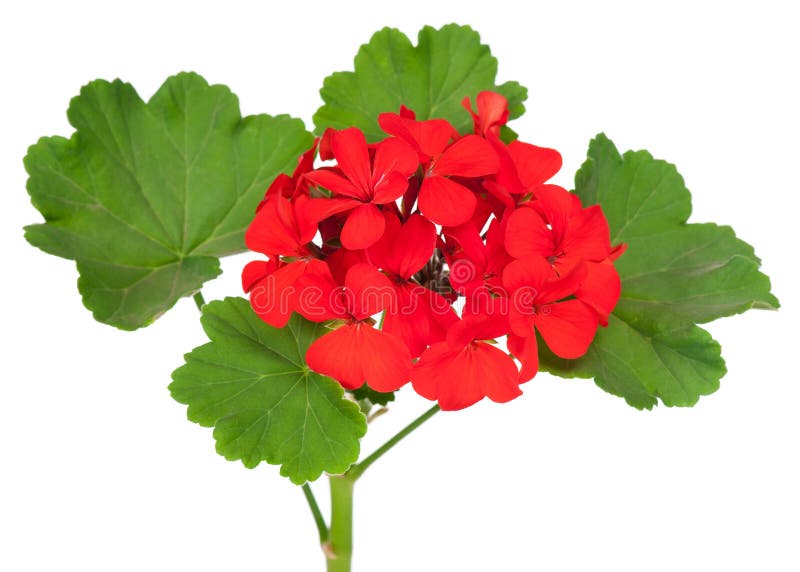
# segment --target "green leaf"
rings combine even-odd
[[[481,44],[479,34],[469,27],[450,24],[438,30],[425,26],[419,33],[417,47],[398,29],[385,28],[375,33],[368,44],[362,45],[355,59],[355,72],[337,72],[326,78],[320,93],[325,103],[315,114],[314,120],[318,134],[330,127],[339,129],[355,125],[363,130],[368,140],[375,141],[386,137],[377,124],[377,116],[383,112],[397,112],[402,104],[416,112],[418,119],[441,118],[448,119],[462,134],[472,130],[472,119],[460,103],[466,95],[473,99],[481,90],[497,90],[509,100],[510,118],[516,118],[524,112],[523,102],[527,96],[527,89],[515,82],[508,82],[499,86],[495,84],[497,61],[491,54],[489,47]]]
[[[76,261],[80,275],[78,286],[85,304],[99,321],[127,330],[143,327],[220,272],[218,257],[245,250],[243,234],[265,189],[275,176],[294,167],[298,155],[312,144],[312,136],[306,132],[301,121],[287,116],[241,116],[237,98],[226,86],[210,85],[197,74],[183,73],[168,79],[146,104],[129,83],[93,81],[71,102],[67,116],[76,130],[71,138],[47,137],[30,147],[24,162],[30,176],[27,187],[33,203],[47,222],[26,227],[26,240],[46,252]]]
[[[202,325],[211,341],[185,355],[186,364],[176,370],[169,388],[174,399],[188,406],[188,419],[206,427],[213,427],[217,452],[229,460],[240,460],[247,468],[254,468],[262,461],[281,466],[281,473],[297,485],[318,478],[323,471],[333,474],[343,473],[358,459],[359,439],[366,433],[366,421],[357,404],[345,398],[343,388],[335,381],[311,371],[305,363],[304,356],[309,345],[326,330],[294,314],[286,328],[276,329],[263,322],[252,310],[248,302],[241,298],[226,298],[203,307]]]
[[[726,371],[719,344],[704,330],[696,325],[753,308],[778,308],[779,302],[770,292],[770,281],[759,269],[760,263],[751,246],[736,238],[731,228],[712,224],[690,224],[686,222],[691,212],[691,196],[674,165],[653,158],[647,151],[628,152],[621,156],[612,142],[601,133],[591,142],[587,160],[576,175],[576,192],[585,205],[600,204],[608,219],[613,243],[626,242],[629,250],[615,263],[623,283],[621,298],[606,328],[601,328],[587,354],[578,360],[561,360],[546,352],[542,358],[543,368],[566,377],[594,377],[600,388],[622,397],[636,408],[652,408],[660,400],[668,406],[692,406],[702,396],[714,392]]]

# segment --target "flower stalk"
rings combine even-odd
[[[350,572],[353,546],[352,536],[353,524],[353,494],[355,479],[347,474],[342,475],[333,475],[329,476],[331,500],[331,523],[329,533],[329,540],[323,544],[323,549],[326,555],[328,572]]]

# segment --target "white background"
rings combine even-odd
[[[185,421],[185,408],[170,399],[166,386],[183,353],[204,341],[193,302],[186,300],[148,329],[126,334],[95,322],[79,301],[74,263],[43,254],[24,243],[21,226],[41,220],[27,200],[22,157],[38,136],[72,133],[64,115],[69,100],[89,79],[123,77],[147,99],[169,74],[192,69],[238,93],[243,113],[289,113],[310,122],[323,77],[335,70],[350,69],[357,47],[386,24],[415,37],[422,24],[467,23],[477,28],[500,61],[499,80],[515,79],[529,87],[528,112],[514,127],[524,139],[561,150],[566,164],[557,181],[569,187],[591,136],[603,129],[622,149],[645,148],[677,164],[694,194],[694,221],[728,223],[757,248],[784,308],[778,312],[752,312],[715,323],[708,328],[722,344],[729,370],[720,391],[692,409],[635,410],[586,381],[565,381],[541,375],[524,387],[525,395],[507,406],[483,403],[461,413],[441,414],[374,466],[357,486],[355,572],[423,570],[582,571],[800,570],[797,541],[800,534],[797,310],[799,113],[797,17],[790,2],[682,4],[678,3],[554,2],[293,2],[279,9],[271,2],[161,2],[33,2],[6,4],[0,13],[2,233],[2,378],[0,382],[0,569],[10,571],[313,571],[325,567],[302,493],[268,465],[251,472],[214,454],[210,431]],[[362,443],[368,452],[429,405],[407,390]],[[204,288],[207,300],[236,294],[245,256],[223,261],[224,275]],[[315,485],[322,502],[327,502],[323,480]]]

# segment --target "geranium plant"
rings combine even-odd
[[[656,405],[691,406],[718,387],[725,370],[719,346],[699,324],[750,309],[779,307],[752,249],[725,226],[688,223],[691,197],[675,167],[643,151],[620,153],[608,137],[597,135],[570,191],[548,182],[561,168],[560,153],[509,129],[508,122],[522,114],[527,91],[515,82],[495,85],[496,61],[471,28],[450,25],[439,29],[423,28],[416,46],[397,30],[383,29],[358,51],[353,72],[336,72],[325,80],[313,136],[299,120],[283,116],[240,116],[237,99],[229,90],[188,72],[169,78],[147,103],[125,82],[92,81],[71,103],[67,114],[76,131],[69,139],[47,136],[31,147],[25,159],[30,197],[46,221],[26,228],[27,241],[43,251],[77,261],[82,299],[98,321],[127,331],[147,326],[184,296],[194,296],[209,342],[188,353],[169,386],[174,399],[188,406],[188,419],[213,430],[217,453],[251,468],[265,462],[282,466],[280,473],[302,488],[314,516],[329,571],[351,570],[353,485],[371,464],[438,411],[459,411],[485,398],[500,404],[518,398],[537,372],[594,379],[597,385],[642,410]],[[375,452],[360,458],[359,440],[398,391],[414,391],[435,404]],[[242,275],[243,296],[205,303],[199,289],[220,273],[220,257],[247,250],[254,252]],[[327,472],[333,506],[326,520],[309,485]]]

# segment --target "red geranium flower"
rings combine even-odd
[[[519,384],[535,376],[539,363],[539,335],[560,358],[573,359],[585,354],[599,324],[606,325],[622,289],[614,262],[625,246],[611,247],[608,224],[599,206],[583,208],[577,196],[546,182],[562,166],[559,152],[517,141],[505,144],[499,135],[509,116],[507,100],[498,93],[482,92],[475,98],[476,112],[467,98],[462,103],[472,116],[474,134],[461,136],[446,119],[416,121],[414,113],[401,105],[400,114],[381,114],[378,122],[390,137],[369,145],[359,129],[327,130],[318,143],[320,158],[337,164],[313,170],[316,144],[301,157],[293,174],[276,177],[245,236],[248,247],[268,256],[245,266],[241,281],[258,316],[274,326],[284,327],[293,311],[315,322],[329,322],[330,331],[312,343],[305,358],[311,368],[337,379],[349,391],[367,384],[377,391],[394,391],[410,380],[419,394],[438,401],[443,409],[462,409],[486,397],[500,403],[521,395]],[[451,305],[462,296],[466,297],[460,318]],[[383,311],[382,329],[375,329],[373,316]],[[493,344],[506,335],[509,353]]]
[[[607,258],[611,250],[608,222],[598,205],[582,208],[579,198],[560,187],[545,184],[537,192],[537,200],[526,203],[524,207],[516,209],[508,218],[505,243],[508,253],[515,258],[540,257],[551,266],[555,276],[568,274],[581,261],[601,261]]]
[[[401,225],[396,215],[386,212],[386,231],[382,239],[368,250],[368,256],[371,262],[386,272],[396,291],[398,305],[387,309],[384,317],[383,330],[398,336],[405,342],[414,357],[419,356],[429,344],[443,340],[448,329],[457,319],[448,301],[439,294],[414,282],[412,278],[430,259],[436,245],[437,235],[433,224],[419,215],[413,215]]]
[[[522,363],[521,380],[531,379],[538,371],[538,351],[536,333],[541,335],[551,350],[558,356],[569,359],[575,359],[585,354],[595,334],[598,324],[598,316],[592,308],[580,300],[569,297],[575,294],[586,275],[586,268],[583,264],[575,267],[570,274],[557,279],[553,278],[550,265],[539,257],[516,260],[508,265],[503,273],[503,284],[510,294],[509,317],[510,334],[508,340],[509,349]]]
[[[379,116],[379,123],[385,132],[405,140],[416,149],[423,164],[423,178],[418,197],[418,206],[423,215],[435,223],[447,226],[455,226],[465,223],[472,216],[477,204],[477,198],[471,190],[452,178],[455,177],[472,178],[496,173],[499,167],[497,156],[491,146],[479,136],[468,135],[448,144],[453,137],[457,137],[457,133],[450,123],[444,120],[417,121],[394,113],[384,113]]]
[[[404,141],[394,138],[387,139],[377,145],[372,159],[363,133],[355,127],[331,133],[330,138],[331,151],[338,163],[338,169],[322,168],[308,173],[304,176],[312,182],[344,198],[331,199],[340,212],[350,211],[341,232],[341,243],[349,249],[364,249],[375,243],[382,236],[384,229],[384,219],[377,205],[392,203],[408,189],[408,178],[418,168],[418,161],[413,149]]]
[[[275,178],[267,190],[264,198],[257,208],[257,211],[261,209],[268,199],[276,195],[281,195],[287,198],[292,198],[300,194],[306,193],[308,189],[308,185],[303,175],[312,170],[317,148],[320,138],[316,138],[312,146],[298,158],[298,163],[291,176],[281,173]]]
[[[451,285],[460,294],[468,296],[477,289],[485,288],[490,292],[496,292],[502,285],[502,271],[512,259],[505,251],[504,242],[504,225],[494,219],[486,232],[485,242],[474,224],[470,222],[463,225],[443,229],[445,244],[444,250],[450,269],[448,277]]]
[[[311,344],[306,354],[306,363],[317,372],[336,378],[346,389],[358,389],[366,381],[371,388],[383,392],[395,391],[408,381],[412,359],[408,349],[399,338],[389,333],[374,328],[370,317],[396,303],[392,286],[387,277],[369,264],[359,263],[348,269],[343,287],[337,284],[328,270],[312,275],[307,275],[298,281],[302,291],[301,296],[306,303],[300,305],[297,310],[312,321],[345,320],[345,324],[319,338]],[[317,301],[310,298],[309,294],[319,294]]]
[[[442,410],[456,410],[465,408],[486,397],[498,403],[507,402],[520,395],[518,369],[510,356],[486,341],[505,334],[508,326],[503,316],[469,316],[458,322],[449,330],[446,340],[435,344],[428,348],[414,366],[412,374],[412,384],[417,393],[431,400],[437,400]]]
[[[242,275],[243,290],[250,293],[251,306],[262,319],[274,327],[284,327],[297,306],[298,294],[295,284],[298,278],[309,272],[318,272],[322,262],[315,259],[310,244],[317,230],[317,220],[327,217],[336,206],[324,199],[311,199],[305,195],[298,195],[291,201],[279,192],[264,200],[245,234],[245,241],[248,249],[268,255],[270,261],[254,261],[247,264]],[[281,261],[280,256],[292,257],[289,262]]]
[[[507,123],[509,115],[507,100],[504,96],[498,93],[489,91],[482,91],[476,96],[477,113],[474,113],[469,97],[465,97],[462,101],[462,106],[469,112],[473,119],[474,133],[486,137],[490,134],[499,135],[500,127]]]

